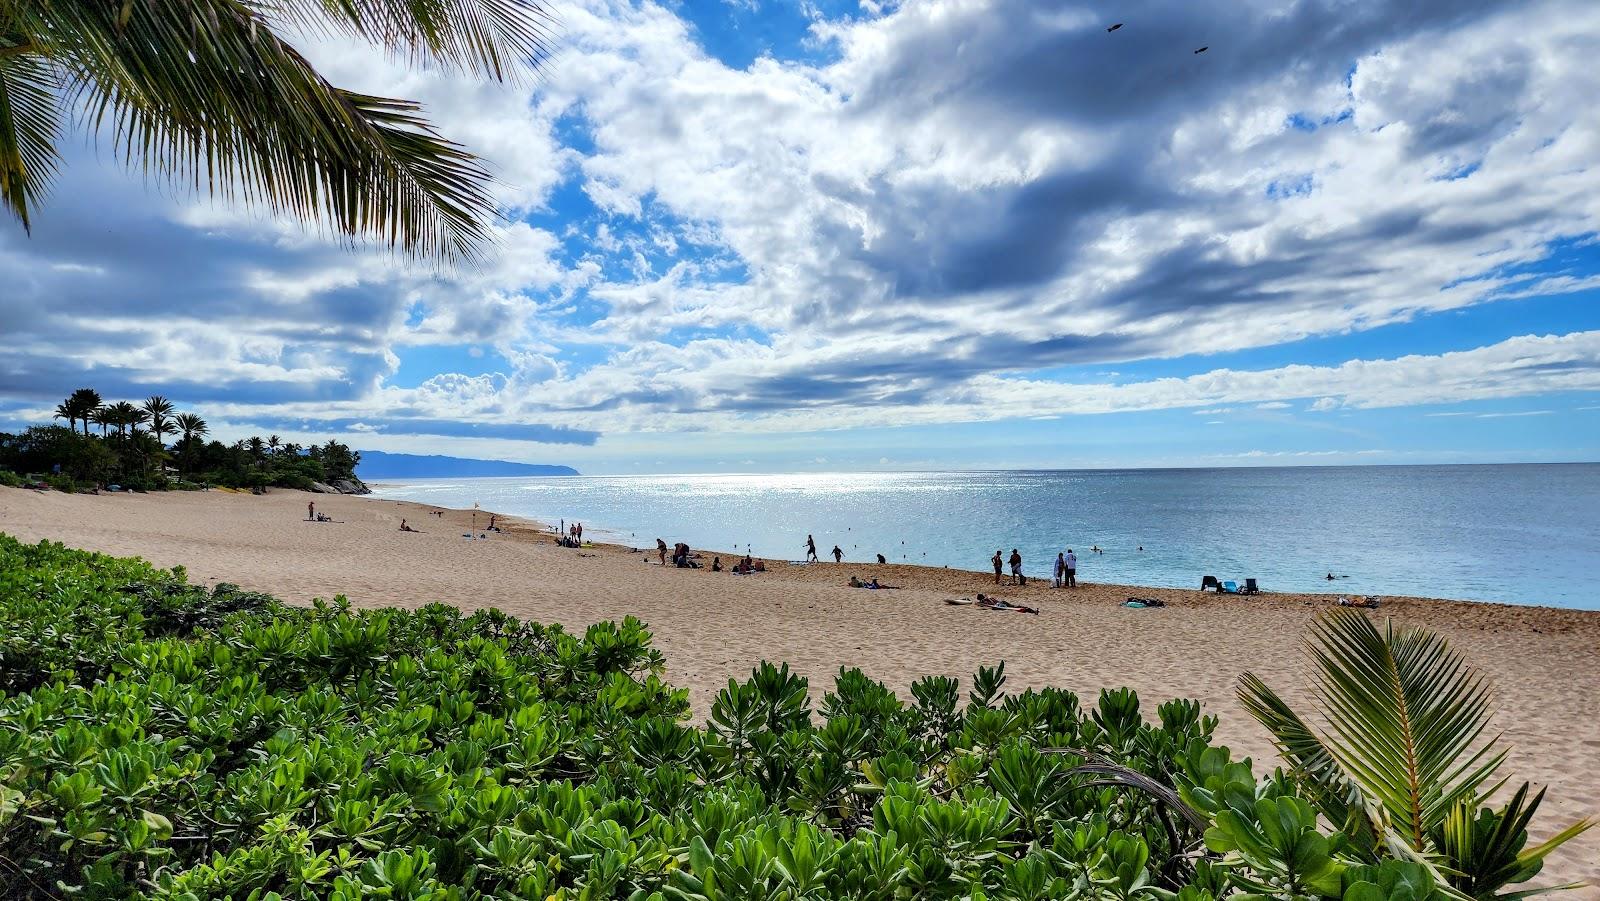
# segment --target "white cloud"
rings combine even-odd
[[[1510,270],[1542,259],[1550,242],[1600,230],[1600,121],[1581,112],[1600,89],[1600,9],[1571,0],[1526,4],[1420,3],[1408,11],[1307,0],[1288,15],[1250,4],[1210,11],[1176,3],[1109,37],[1092,8],[1006,0],[864,5],[865,18],[816,22],[813,39],[838,55],[822,65],[762,58],[735,70],[705,52],[675,6],[577,0],[562,12],[565,48],[531,91],[481,85],[328,40],[309,44],[309,55],[349,87],[421,98],[446,134],[485,154],[500,175],[499,199],[511,210],[546,212],[562,185],[582,190],[600,211],[556,225],[505,224],[497,258],[482,271],[435,274],[224,208],[157,195],[81,159],[32,240],[0,226],[0,325],[13,340],[0,355],[8,389],[41,404],[92,371],[113,394],[159,384],[230,417],[453,418],[605,430],[794,430],[1192,407],[1210,417],[1239,406],[1324,411],[1596,390],[1597,333],[1522,337],[1452,353],[1240,372],[1195,362],[1188,377],[1070,384],[1040,370],[1237,350],[1371,328],[1499,299],[1594,288],[1593,274]],[[494,349],[509,371],[485,376],[442,375],[410,389],[386,381],[413,347],[457,344]],[[1231,37],[1202,58],[1179,45],[1201,27]]]

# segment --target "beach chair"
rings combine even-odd
[[[1259,594],[1259,589],[1256,578],[1246,578],[1244,587],[1241,593],[1252,595]]]
[[[1215,576],[1207,575],[1203,577],[1200,589],[1203,593],[1207,588],[1212,588],[1220,592],[1221,590],[1221,584]]]
[[[1219,591],[1221,593],[1235,594],[1240,593],[1237,583],[1232,580],[1222,581]]]

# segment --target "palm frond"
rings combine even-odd
[[[434,62],[456,70],[471,72],[500,81],[512,81],[550,57],[554,47],[557,24],[553,14],[545,5],[529,0],[254,0],[268,16],[286,19],[309,31],[332,29],[376,43],[394,53],[408,55],[413,62]]]
[[[1380,801],[1390,821],[1413,848],[1422,849],[1427,833],[1464,797],[1479,796],[1507,752],[1494,750],[1494,738],[1472,750],[1488,726],[1491,699],[1487,683],[1436,635],[1417,629],[1380,633],[1369,620],[1354,611],[1340,610],[1320,619],[1313,631],[1312,655],[1321,670],[1320,691],[1333,735],[1323,742],[1341,769],[1368,797]]]
[[[1420,629],[1396,630],[1391,623],[1382,633],[1356,610],[1334,610],[1317,619],[1307,648],[1319,671],[1318,695],[1328,732],[1319,732],[1258,677],[1246,673],[1237,692],[1245,708],[1269,731],[1300,782],[1309,787],[1324,816],[1364,844],[1367,851],[1415,861],[1434,873],[1454,896],[1506,900],[1560,889],[1533,889],[1502,896],[1498,888],[1534,877],[1548,853],[1593,824],[1583,821],[1526,850],[1527,827],[1544,794],[1529,799],[1525,783],[1500,812],[1484,805],[1505,783],[1492,781],[1507,752],[1497,749],[1498,736],[1486,736],[1493,703],[1488,683],[1437,635]]]
[[[26,35],[33,54],[18,59],[45,60],[59,73],[65,97],[91,130],[111,137],[118,155],[153,176],[323,225],[346,238],[375,238],[414,256],[448,261],[473,260],[493,232],[492,178],[476,156],[435,133],[413,102],[346,91],[331,85],[273,29],[286,18],[317,18],[395,49],[407,47],[449,65],[502,78],[549,53],[548,14],[533,0],[147,0],[55,0],[45,3],[11,4],[4,31]],[[22,216],[26,211],[8,186],[7,205]],[[35,146],[53,147],[52,133]]]
[[[46,60],[28,53],[0,54],[0,202],[18,217],[25,230],[31,231],[31,208],[47,189],[57,170],[58,157],[55,146],[61,118],[58,106],[58,76]]]

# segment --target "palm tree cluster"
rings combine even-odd
[[[147,488],[170,487],[165,468],[174,463],[184,479],[235,487],[311,487],[313,483],[349,480],[360,484],[354,472],[361,455],[338,441],[304,447],[276,436],[243,438],[231,444],[205,440],[210,431],[207,421],[194,412],[178,412],[170,399],[156,394],[137,404],[129,401],[106,402],[94,388],[79,388],[54,409],[54,418],[66,421],[66,426],[35,426],[18,435],[0,434],[0,471],[55,473],[79,483],[102,484],[115,480],[125,485]],[[169,447],[167,437],[177,436]]]
[[[81,423],[83,436],[90,436],[90,425],[98,426],[103,438],[114,428],[119,438],[138,434],[142,426],[160,442],[168,435],[182,430],[186,438],[195,435],[204,435],[208,430],[205,421],[193,413],[175,414],[175,407],[165,396],[155,394],[138,405],[127,401],[105,404],[98,392],[90,388],[80,388],[55,408],[54,418],[67,420],[70,427],[76,429]],[[180,422],[187,422],[188,426],[180,426]]]
[[[0,4],[0,204],[30,229],[36,207],[58,172],[67,122],[110,139],[116,154],[148,176],[314,223],[346,238],[371,237],[419,258],[442,261],[473,258],[487,238],[494,211],[489,173],[477,156],[435,133],[415,102],[354,92],[330,84],[289,41],[294,34],[339,34],[373,43],[399,59],[505,83],[533,70],[551,50],[551,15],[539,0],[356,0],[334,3],[300,0],[236,3],[219,0],[3,0]]]

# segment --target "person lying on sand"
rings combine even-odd
[[[398,531],[405,532],[409,532],[420,533],[420,531],[410,527],[406,519],[403,518]]]
[[[1165,603],[1157,598],[1129,597],[1121,606],[1137,609],[1166,607]]]
[[[992,610],[1029,613],[1037,615],[1039,610],[1028,606],[1009,603],[1005,600],[988,597],[980,593],[977,597],[976,606]]]
[[[877,590],[899,589],[901,586],[892,586],[880,584],[876,578],[867,581],[863,581],[853,575],[849,582],[850,587]]]
[[[1358,600],[1353,600],[1342,596],[1337,599],[1338,606],[1368,609],[1378,609],[1381,603],[1381,598],[1377,596],[1366,596]]]

